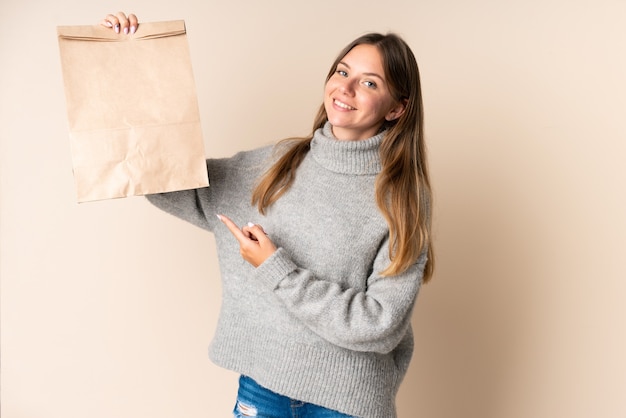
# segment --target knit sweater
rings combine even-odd
[[[420,286],[426,258],[425,253],[407,271],[392,277],[383,277],[378,273],[389,265],[389,230],[375,202],[374,180],[381,169],[379,149],[383,134],[361,141],[341,141],[334,139],[329,123],[316,131],[309,152],[297,170],[295,180],[289,190],[272,205],[263,217],[250,202],[252,189],[259,177],[277,157],[271,146],[239,153],[229,159],[207,159],[210,187],[147,196],[156,206],[215,234],[223,290],[221,311],[209,354],[214,363],[252,378],[268,389],[289,397],[364,418],[395,418],[395,395],[408,367],[413,349],[413,337],[409,318]],[[251,221],[261,225],[278,249],[256,269],[241,258],[238,242],[215,215],[224,214],[241,226]]]

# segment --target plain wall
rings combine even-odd
[[[207,156],[222,156],[307,132],[322,97],[323,79],[336,53],[352,39],[368,31],[395,31],[407,39],[418,59],[422,77],[432,177],[435,191],[436,277],[421,292],[414,315],[416,353],[397,400],[402,418],[616,418],[626,416],[626,328],[625,321],[626,179],[626,81],[625,0],[436,1],[290,1],[244,2],[127,0],[124,5],[113,2],[0,0],[0,153],[1,413],[3,418],[44,418],[228,417],[234,403],[237,375],[214,366],[206,356],[220,303],[220,285],[212,235],[154,209],[142,197],[76,204],[56,31],[56,25],[95,24],[109,11],[135,11],[143,21],[186,20],[199,101]]]

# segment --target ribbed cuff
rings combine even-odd
[[[278,248],[276,252],[275,252],[259,266],[255,270],[255,279],[259,280],[266,284],[271,290],[274,290],[282,280],[286,278],[289,274],[295,271],[297,267],[289,257],[283,248]]]

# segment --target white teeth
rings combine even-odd
[[[349,110],[353,110],[356,109],[348,105],[337,100],[335,100],[334,103],[338,106],[345,109]]]

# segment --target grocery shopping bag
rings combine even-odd
[[[78,201],[82,202],[197,188],[208,186],[208,177],[195,87],[184,20],[163,22],[141,23],[134,34],[125,35],[99,25],[87,26],[61,26],[57,28],[69,126],[73,169]]]

